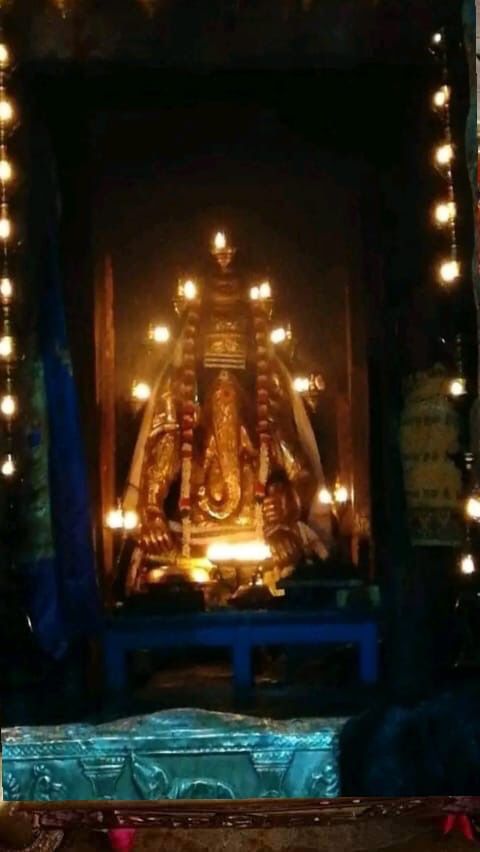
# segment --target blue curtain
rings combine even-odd
[[[45,652],[56,658],[62,657],[74,640],[95,634],[100,625],[100,607],[95,565],[91,511],[76,389],[69,351],[63,299],[58,234],[60,210],[53,157],[47,136],[36,128],[30,132],[29,219],[26,245],[29,260],[26,272],[27,288],[33,320],[29,351],[25,362],[23,387],[26,420],[25,441],[25,470],[22,506],[24,535],[19,550],[19,565],[23,577],[26,605],[35,637]]]

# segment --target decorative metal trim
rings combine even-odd
[[[399,817],[422,819],[440,818],[449,813],[459,813],[480,816],[480,797],[451,797],[400,798],[394,799],[374,798],[304,799],[291,800],[265,799],[259,800],[189,801],[131,802],[109,803],[102,802],[64,803],[18,803],[14,808],[14,812],[27,814],[31,817],[35,828],[44,830],[65,829],[77,826],[92,829],[108,829],[122,827],[181,829],[231,828],[256,829],[305,826],[329,826],[372,819]]]

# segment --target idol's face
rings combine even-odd
[[[208,290],[209,300],[212,306],[224,310],[233,309],[237,307],[239,302],[245,301],[245,295],[244,288],[240,279],[234,276],[224,276],[216,278],[212,281]]]

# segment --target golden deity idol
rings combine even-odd
[[[275,593],[275,581],[289,573],[308,550],[324,557],[329,515],[318,499],[318,491],[324,485],[319,453],[303,399],[293,388],[291,376],[271,340],[272,293],[268,281],[252,286],[233,267],[234,250],[228,246],[224,233],[217,234],[213,242],[213,263],[203,282],[188,280],[180,285],[175,305],[181,319],[181,328],[145,409],[124,501],[124,511],[136,510],[139,520],[127,583],[127,593],[144,590],[171,569],[191,577],[219,577],[234,563],[239,584],[251,582],[257,576]]]

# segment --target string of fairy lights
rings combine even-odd
[[[449,254],[441,260],[438,270],[439,281],[443,287],[455,284],[460,277],[461,271],[458,256],[456,227],[457,211],[455,200],[453,173],[453,166],[455,151],[452,139],[451,116],[451,88],[448,78],[448,69],[445,33],[442,29],[432,36],[432,51],[439,60],[441,65],[443,78],[440,86],[432,95],[432,107],[438,115],[442,128],[442,137],[434,153],[434,164],[444,179],[445,187],[445,195],[435,203],[433,212],[436,225],[445,230],[449,243]]]
[[[443,28],[432,35],[431,50],[441,67],[442,77],[441,83],[432,96],[432,107],[439,117],[442,129],[442,137],[434,153],[434,165],[444,179],[445,189],[444,196],[435,203],[433,210],[433,216],[436,226],[444,230],[448,244],[448,253],[441,261],[438,268],[438,278],[441,286],[449,288],[458,283],[462,275],[462,269],[458,258],[457,235],[457,207],[455,199],[453,168],[455,152],[452,136],[451,107],[451,87],[448,75],[448,64],[446,34]],[[480,489],[476,484],[467,495],[465,503],[465,512],[466,518],[464,544],[460,557],[459,566],[462,574],[469,575],[475,573],[477,566],[472,552],[471,533],[471,524],[480,522]],[[464,397],[468,390],[463,368],[461,338],[458,334],[456,341],[456,363],[457,375],[450,379],[448,390],[451,397]],[[465,462],[467,470],[471,470],[473,457],[471,451],[465,451]]]
[[[11,52],[0,33],[0,252],[1,256],[0,265],[0,359],[2,366],[0,397],[0,412],[4,425],[5,449],[0,464],[0,471],[3,477],[10,478],[16,473],[16,466],[13,445],[14,440],[13,431],[14,420],[18,410],[18,402],[14,387],[14,371],[16,348],[12,328],[11,306],[14,295],[14,286],[10,272],[11,241],[13,236],[13,229],[9,210],[11,198],[9,190],[12,184],[13,168],[8,155],[8,142],[16,124],[15,111],[7,90],[12,64]]]

